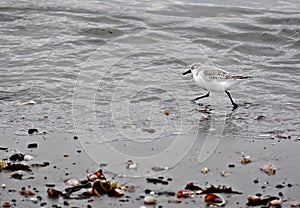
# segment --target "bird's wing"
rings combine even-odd
[[[216,68],[207,68],[207,69],[203,71],[204,76],[211,80],[233,79],[237,80],[238,79],[247,79],[251,77],[247,76],[242,76],[231,74],[228,72],[224,70]]]
[[[210,68],[208,69],[203,71],[204,76],[211,80],[215,80],[230,79],[234,79],[234,75],[232,75],[225,71],[220,69],[214,68]]]

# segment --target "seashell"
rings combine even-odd
[[[176,198],[172,198],[168,200],[168,203],[180,203],[183,201],[180,199]]]
[[[225,201],[224,198],[217,194],[211,193],[210,193],[206,195],[205,198],[205,202],[209,205],[219,206],[223,206],[225,205]]]
[[[190,190],[180,190],[177,192],[177,196],[178,198],[189,197],[195,194],[195,192]]]
[[[128,160],[125,164],[126,168],[129,169],[136,169],[137,167],[137,163],[136,163],[132,160]]]
[[[299,207],[300,205],[298,202],[294,201],[295,202],[291,202],[291,207],[295,208],[293,207]]]
[[[170,111],[166,109],[163,109],[162,112],[167,116],[169,116],[170,115]]]
[[[220,173],[222,177],[226,177],[230,175],[229,174],[226,170],[222,170],[224,171],[220,171],[222,172]]]
[[[25,105],[34,105],[37,103],[33,100],[27,100],[23,103],[21,104]]]
[[[80,182],[76,179],[70,179],[66,181],[66,183],[67,185],[76,186],[80,184]]]
[[[48,188],[47,192],[48,196],[54,198],[58,198],[61,194],[62,196],[62,192],[57,190],[53,188]]]
[[[149,205],[152,204],[156,204],[157,200],[152,196],[146,196],[144,199],[144,203]]]
[[[87,177],[89,181],[95,181],[97,179],[101,179],[105,180],[106,179],[103,173],[102,169],[99,169],[97,172],[89,174]]]
[[[273,199],[275,200],[271,200],[268,205],[270,206],[281,207],[281,200],[279,199]]]
[[[260,169],[261,170],[268,174],[273,175],[276,173],[276,168],[274,164],[270,163],[267,163],[263,165]]]
[[[11,207],[11,203],[9,202],[3,202],[2,205],[2,207]]]
[[[1,186],[3,189],[6,188],[6,184],[2,184]]]
[[[241,161],[242,164],[247,164],[253,162],[250,160],[250,156],[244,156]]]
[[[31,155],[24,155],[24,159],[25,161],[29,161],[33,159],[33,156]]]
[[[19,192],[21,195],[27,196],[31,196],[35,195],[32,191],[28,190],[23,190]]]
[[[201,173],[205,174],[209,172],[209,169],[206,167],[205,167],[201,169]]]

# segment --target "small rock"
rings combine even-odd
[[[19,192],[21,195],[27,196],[31,196],[35,195],[32,191],[28,190],[23,190]]]
[[[29,143],[27,146],[27,148],[37,148],[38,146],[38,144],[36,143]]]
[[[6,188],[6,184],[2,184],[1,186],[3,189]]]
[[[151,133],[155,133],[155,129],[151,128],[146,128],[142,130],[145,132]]]
[[[234,168],[235,166],[235,164],[229,164],[228,167],[230,168]]]
[[[169,116],[170,112],[169,110],[165,109],[163,109],[162,112],[167,116]]]
[[[33,156],[31,155],[25,155],[24,158],[25,161],[29,161],[33,159]]]
[[[38,133],[38,129],[28,129],[28,134]]]
[[[276,173],[276,168],[274,164],[270,163],[267,163],[263,165],[260,169],[261,170],[268,174],[273,175]]]
[[[152,196],[146,196],[144,199],[144,203],[147,204],[156,204],[157,200]]]

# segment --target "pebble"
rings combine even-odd
[[[1,186],[3,189],[6,188],[6,184],[2,184]]]
[[[38,129],[28,129],[28,134],[38,133]]]
[[[147,204],[156,204],[156,200],[157,201],[153,196],[146,196],[144,199],[144,203]]]
[[[235,166],[235,164],[228,164],[229,169],[230,168],[234,168]]]
[[[38,144],[36,143],[29,143],[27,146],[27,148],[37,148],[38,146]]]

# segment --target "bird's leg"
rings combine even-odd
[[[209,97],[210,92],[208,92],[208,93],[199,97],[196,97],[196,98],[191,101],[194,102],[195,102],[200,99],[207,97]]]
[[[238,106],[239,105],[235,103],[232,98],[229,92],[225,90],[226,93],[230,99],[231,102],[234,107],[233,106],[233,110],[237,108]]]

